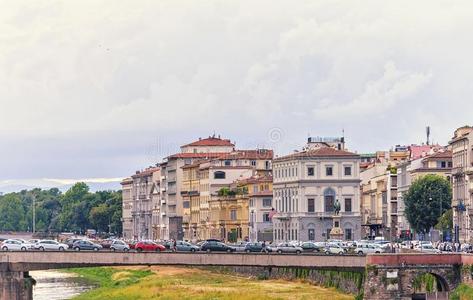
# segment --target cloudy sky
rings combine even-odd
[[[46,178],[73,179],[122,177],[140,168],[154,163],[177,149],[179,145],[215,132],[236,142],[239,148],[273,147],[280,155],[301,147],[308,135],[337,136],[344,128],[350,150],[365,152],[389,148],[396,144],[420,143],[425,140],[425,125],[431,125],[434,141],[446,144],[457,126],[473,123],[473,5],[471,1],[277,1],[182,1],[176,0],[134,1],[53,1],[0,1],[0,181]]]

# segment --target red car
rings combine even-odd
[[[166,249],[164,246],[153,242],[137,242],[139,243],[135,244],[135,248],[137,252],[147,251],[151,251],[158,252],[165,251]]]

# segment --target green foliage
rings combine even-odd
[[[66,193],[62,194],[59,190],[55,188],[47,190],[35,189],[29,191],[25,190],[18,193],[10,193],[0,197],[0,231],[32,231],[32,214],[33,198],[35,203],[36,223],[36,231],[41,232],[58,232],[62,231],[83,232],[87,229],[95,229],[101,232],[108,232],[110,227],[110,231],[114,233],[121,233],[121,228],[122,200],[121,195],[121,191],[103,191],[91,193],[88,186],[84,183],[77,183],[69,189]]]
[[[451,231],[453,228],[453,213],[452,209],[450,209],[446,211],[445,212],[438,220],[438,222],[435,228],[442,231]]]
[[[473,287],[470,286],[464,283],[461,283],[450,295],[450,299],[453,300],[472,299],[473,299]]]
[[[421,291],[423,290],[430,293],[431,292],[435,292],[436,290],[437,284],[437,280],[435,276],[431,274],[427,273],[424,273],[414,278],[412,285],[415,291]]]
[[[439,216],[443,215],[445,211],[449,210],[451,207],[451,201],[452,195],[450,183],[443,177],[436,175],[427,175],[413,182],[404,199],[405,205],[405,213],[408,220],[412,227],[418,232],[426,233],[437,224]]]

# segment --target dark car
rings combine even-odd
[[[246,253],[255,252],[264,252],[269,253],[267,252],[272,252],[272,250],[269,246],[265,245],[265,247],[263,247],[263,243],[257,242],[255,243],[247,243],[244,250]]]
[[[301,247],[303,250],[303,252],[314,252],[319,253],[317,252],[322,252],[324,249],[320,247],[316,244],[312,242],[305,242],[303,243],[302,243]]]
[[[74,243],[72,248],[76,251],[87,250],[99,251],[102,247],[101,245],[94,243],[90,241],[84,240],[79,240]]]
[[[201,251],[212,252],[212,251],[219,252],[235,252],[236,250],[235,248],[227,245],[221,242],[213,241],[206,241],[201,247]]]
[[[63,242],[68,245],[70,249],[72,249],[75,242],[83,240],[84,239],[78,238],[70,238],[65,241]]]

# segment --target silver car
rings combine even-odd
[[[303,249],[299,246],[294,245],[289,243],[280,243],[276,248],[276,250],[275,251],[280,254],[283,253],[294,253],[299,254],[303,252]]]
[[[120,240],[113,240],[110,246],[110,250],[113,251],[119,251],[128,252],[130,249],[129,245],[126,243]]]

